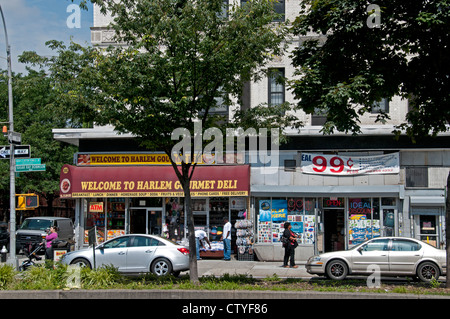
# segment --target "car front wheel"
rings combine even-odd
[[[438,279],[440,275],[440,271],[438,266],[435,264],[431,262],[425,262],[421,264],[420,264],[418,268],[417,269],[417,275],[421,281],[426,282],[430,282],[433,278]]]
[[[326,274],[330,279],[337,280],[342,280],[347,276],[348,272],[348,268],[346,263],[340,260],[331,260],[327,265],[326,270]]]
[[[169,275],[172,271],[172,266],[169,260],[168,260],[164,258],[157,258],[152,264],[150,269],[152,273],[158,276],[162,276]]]
[[[83,258],[76,258],[69,264],[79,266],[81,268],[87,267],[88,268],[92,269],[91,265],[89,261]]]

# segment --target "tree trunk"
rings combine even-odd
[[[199,282],[198,275],[197,259],[196,250],[195,232],[194,225],[194,219],[192,211],[192,204],[190,190],[188,185],[184,190],[185,198],[185,210],[187,218],[188,229],[189,251],[189,263],[190,271],[189,269],[190,277],[190,281],[196,284]],[[189,184],[189,181],[186,183]]]
[[[447,179],[446,198],[446,213],[445,222],[446,250],[446,267],[447,271],[446,278],[446,288],[450,288],[450,277],[449,273],[450,261],[450,193],[449,195],[450,189],[450,171]]]

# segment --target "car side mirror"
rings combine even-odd
[[[362,246],[358,248],[357,247],[357,251],[361,254],[362,254],[362,252],[364,249],[364,247]]]
[[[97,248],[97,249],[104,250],[104,244],[100,244]]]

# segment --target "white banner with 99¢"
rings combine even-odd
[[[322,154],[302,153],[301,168],[302,173],[310,174],[333,175],[348,176],[355,175],[378,174],[395,174],[399,173],[399,153],[394,153],[385,155],[360,157],[352,156],[328,155]]]

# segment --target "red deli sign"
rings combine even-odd
[[[69,165],[64,165],[61,171],[60,180],[60,187],[61,197],[66,198],[101,197],[182,197],[185,195],[172,166],[137,166],[115,167],[80,167]],[[238,165],[236,166],[197,166],[190,183],[191,197],[233,196],[249,196],[250,170],[249,165]]]

